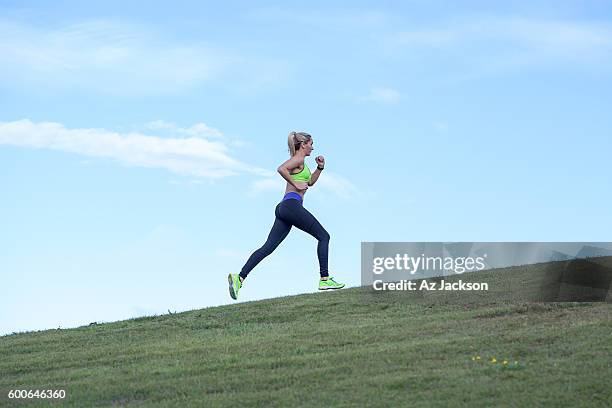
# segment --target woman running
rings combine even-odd
[[[340,289],[346,285],[334,281],[328,272],[328,249],[330,236],[313,215],[303,207],[303,198],[307,189],[315,184],[324,168],[325,162],[323,155],[316,157],[317,168],[312,175],[305,161],[305,157],[310,155],[313,150],[313,141],[310,134],[303,132],[290,132],[288,139],[288,146],[291,157],[277,168],[278,172],[287,182],[285,195],[275,210],[275,220],[266,242],[250,256],[239,274],[228,274],[230,296],[237,300],[238,293],[250,271],[266,257],[272,253],[285,238],[293,225],[318,239],[317,253],[320,269],[319,290]]]

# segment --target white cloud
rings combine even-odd
[[[607,54],[607,58],[612,50],[612,26],[608,24],[601,24],[557,21],[545,21],[522,19],[510,19],[506,21],[493,22],[481,28],[488,31],[496,37],[507,38],[529,46],[534,51],[543,52],[571,58],[589,55],[593,56]]]
[[[218,130],[208,126],[204,123],[197,123],[189,127],[181,127],[173,123],[161,120],[157,120],[147,124],[146,127],[151,130],[159,130],[168,131],[175,134],[196,137],[205,137],[222,138],[224,134]]]
[[[197,123],[191,126],[186,127],[182,127],[174,123],[161,120],[157,120],[148,123],[143,127],[148,130],[152,130],[161,135],[168,135],[174,137],[178,136],[191,137],[200,137],[221,140],[229,146],[240,148],[245,147],[250,145],[250,142],[233,138],[228,138],[218,129],[211,127],[204,123]]]
[[[277,25],[283,23],[289,24],[293,27],[305,27],[321,29],[338,29],[342,30],[353,29],[357,29],[362,32],[365,27],[380,27],[389,21],[390,17],[388,13],[378,10],[348,10],[344,9],[340,10],[314,10],[310,8],[295,10],[273,7],[265,7],[256,10],[249,13],[248,16],[257,21],[261,21]]]
[[[436,122],[435,124],[434,122],[434,127],[437,131],[442,132],[444,132],[448,130],[448,124],[445,122]]]
[[[385,87],[376,87],[371,89],[369,95],[360,99],[361,101],[366,102],[371,102],[380,103],[391,104],[399,102],[401,97],[400,92],[394,89]]]
[[[222,70],[230,58],[217,50],[201,45],[176,45],[168,43],[143,27],[100,20],[51,29],[45,29],[0,20],[0,54],[4,60],[0,72],[7,81],[17,79],[28,84],[56,87],[69,86],[113,93],[139,92],[150,93],[164,92],[185,88],[209,79]]]
[[[120,133],[102,129],[83,128],[69,129],[58,123],[47,122],[33,123],[29,119],[10,122],[0,122],[0,145],[6,145],[57,150],[88,156],[110,158],[129,166],[152,167],[164,168],[174,173],[212,179],[234,175],[245,171],[262,176],[269,176],[271,171],[246,165],[230,156],[228,147],[224,142],[216,140],[212,141],[200,136],[190,136],[182,138],[171,138],[146,135],[141,133]]]
[[[329,193],[334,194],[341,198],[346,199],[350,199],[360,195],[360,191],[347,179],[335,173],[331,172],[327,172],[326,174],[322,175],[318,181],[322,189]]]
[[[279,177],[271,177],[265,178],[258,180],[252,182],[249,191],[249,195],[253,196],[261,193],[270,192],[280,192],[284,191],[285,185],[285,181]]]
[[[205,183],[201,179],[193,178],[195,179],[189,179],[171,180],[168,182],[172,185],[185,186],[195,186],[204,184]],[[211,179],[209,184],[213,184],[213,180]]]
[[[2,60],[0,67],[0,83],[10,87],[18,83],[21,91],[26,86],[55,89],[73,89],[125,96],[160,94],[179,92],[213,80],[238,89],[250,89],[279,83],[289,70],[286,62],[241,55],[226,47],[217,47],[201,39],[194,39],[189,42],[174,40],[169,36],[142,25],[106,20],[92,20],[65,26],[43,27],[8,21],[0,19],[0,53]]]
[[[382,37],[386,52],[394,56],[404,54],[421,60],[435,59],[445,71],[461,68],[470,71],[486,73],[510,68],[559,63],[590,64],[597,62],[612,62],[612,25],[600,23],[534,19],[514,17],[477,16],[454,20],[434,26],[413,27]]]
[[[607,52],[612,44],[612,27],[608,24],[584,23],[569,21],[552,21],[521,18],[469,18],[455,21],[436,27],[417,28],[396,32],[388,39],[396,45],[410,47],[449,46],[477,44],[489,42],[492,47],[514,45],[521,45],[547,52],[551,51],[556,52],[576,51],[591,52],[595,51]],[[505,40],[513,43],[499,43]]]

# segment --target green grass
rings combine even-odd
[[[355,288],[329,293],[308,294],[77,328],[24,333],[0,337],[0,404],[24,405],[5,398],[9,389],[66,389],[68,398],[55,404],[81,407],[118,405],[139,406],[399,406],[517,406],[608,406],[612,398],[610,383],[612,376],[612,308],[610,303],[536,303],[520,301],[478,302],[478,294],[467,295],[454,302],[444,302],[440,295],[421,296],[387,292],[375,295],[368,288]],[[517,269],[516,280],[535,277],[527,268]],[[489,362],[490,357],[510,360],[511,368]],[[29,400],[30,405],[48,406],[49,401]],[[482,361],[471,361],[478,354]]]

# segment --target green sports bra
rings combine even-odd
[[[298,173],[294,174],[290,174],[291,177],[294,181],[299,182],[309,182],[311,178],[311,172],[305,162],[304,165],[303,170]]]

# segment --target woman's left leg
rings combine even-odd
[[[251,255],[243,267],[239,275],[244,280],[252,269],[266,257],[271,254],[286,237],[291,229],[291,225],[278,217],[276,217],[273,225],[265,243]]]

